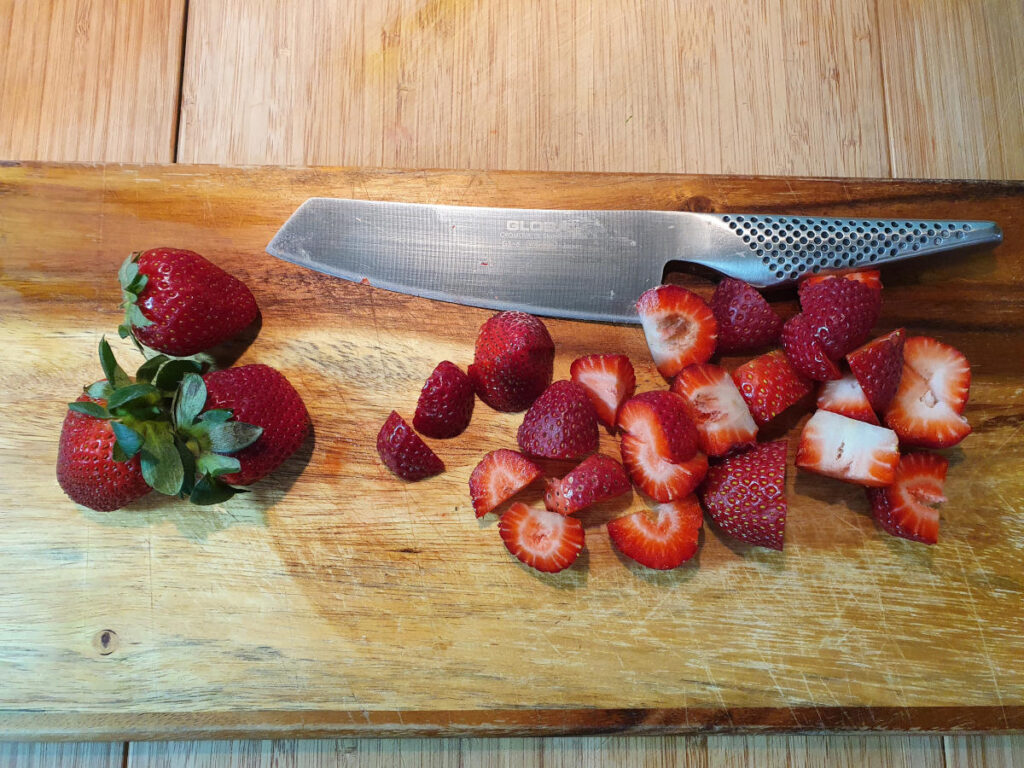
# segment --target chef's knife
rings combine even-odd
[[[539,315],[611,322],[639,323],[634,303],[645,290],[662,283],[665,266],[673,261],[696,263],[760,287],[781,285],[819,271],[870,267],[967,246],[1001,242],[1001,230],[991,221],[818,218],[805,216],[730,213],[718,214],[640,210],[540,210],[434,205],[322,198],[310,198],[297,209],[266,248],[271,255],[319,271],[380,288],[444,301],[496,309],[517,309]]]

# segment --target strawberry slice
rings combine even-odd
[[[510,553],[525,564],[539,571],[550,573],[559,572],[570,566],[577,558],[585,543],[584,529],[579,519],[517,502],[511,505],[507,511],[501,516],[498,527],[502,539]]]
[[[376,444],[378,453],[384,464],[400,478],[411,481],[415,481],[441,473],[445,468],[443,462],[402,418],[393,410],[379,431]]]
[[[756,423],[763,426],[795,404],[811,392],[812,383],[797,371],[783,351],[775,350],[750,360],[736,369],[732,376]]]
[[[889,486],[893,481],[899,457],[898,437],[892,430],[873,425],[824,410],[818,410],[805,425],[801,436],[796,460],[797,466],[810,471],[856,484],[873,487]]]
[[[599,421],[612,431],[615,427],[619,410],[623,403],[635,394],[636,380],[633,366],[627,355],[615,354],[599,354],[576,359],[570,366],[570,378],[585,389],[595,408]]]
[[[609,500],[628,493],[631,489],[630,480],[621,464],[612,458],[597,453],[586,459],[560,480],[548,479],[544,500],[546,508],[564,515],[570,515],[593,504]]]
[[[645,291],[637,302],[637,309],[652,357],[659,371],[666,379],[670,379],[688,365],[706,362],[715,351],[718,333],[717,322],[711,308],[700,296],[680,286],[674,285],[662,285]]]
[[[898,329],[886,335],[873,340],[846,355],[850,368],[872,409],[878,412],[884,412],[888,407],[897,390],[904,360],[905,333],[904,329]]]
[[[837,278],[806,286],[800,293],[801,307],[826,355],[833,360],[838,359],[867,340],[880,312],[881,306],[880,291],[875,290],[860,282],[844,278]]]
[[[957,413],[962,413],[967,402],[971,380],[971,368],[966,358],[958,349],[929,337],[916,336],[907,338],[903,352],[905,363],[924,379],[936,400],[946,403]]]
[[[668,461],[678,462],[690,460],[697,451],[698,441],[697,430],[687,413],[686,401],[679,395],[669,391],[660,390],[641,393],[631,398],[620,409],[618,425],[622,431],[648,444],[657,453]]]
[[[728,535],[751,544],[777,550],[783,550],[783,538],[787,512],[787,501],[785,493],[785,479],[787,446],[785,441],[775,441],[758,445],[747,451],[729,456],[721,462],[709,468],[700,492],[704,507],[712,521]]]
[[[693,494],[675,501],[657,504],[649,511],[644,510],[610,521],[607,525],[608,534],[615,547],[626,556],[646,567],[659,570],[669,570],[677,567],[691,558],[697,551],[699,534],[703,521],[702,510]]]
[[[880,272],[877,270],[863,270],[840,274],[832,273],[824,273],[809,276],[801,281],[798,291],[801,295],[806,288],[830,279],[843,278],[856,281],[864,284],[871,288],[880,292],[883,286],[880,277]]]
[[[949,461],[936,454],[916,452],[904,455],[899,461],[893,485],[883,488],[869,488],[867,493],[875,521],[882,529],[895,536],[927,544],[935,544],[938,538],[939,512],[933,505],[944,502],[943,488]]]
[[[871,424],[880,425],[877,416],[856,377],[852,374],[848,374],[841,379],[825,382],[820,389],[817,399],[818,408]]]
[[[835,363],[828,355],[816,336],[816,325],[806,314],[801,313],[792,317],[784,324],[781,334],[781,342],[786,355],[795,370],[804,377],[819,381],[839,379],[842,375]]]
[[[660,502],[669,502],[683,497],[693,492],[703,479],[708,469],[708,461],[705,454],[697,452],[687,462],[673,463],[662,456],[651,444],[626,433],[621,439],[620,448],[623,464],[633,483],[650,497]]]
[[[759,292],[743,281],[732,278],[724,278],[717,286],[709,303],[718,324],[718,353],[725,354],[757,350],[777,343],[783,321]]]
[[[671,390],[684,398],[690,420],[696,425],[699,450],[710,456],[722,456],[737,447],[755,443],[757,434],[757,426],[736,384],[725,369],[712,364],[698,364],[683,369],[674,379]]]
[[[526,413],[517,434],[518,443],[522,451],[528,455],[556,459],[571,459],[581,457],[597,449],[599,437],[596,412],[585,389],[575,382],[563,380],[554,383],[540,395]]]
[[[513,496],[542,475],[541,469],[529,459],[518,452],[506,449],[499,449],[486,454],[470,475],[469,482],[470,494],[477,519],[482,517]]]
[[[937,399],[927,380],[905,361],[896,395],[884,415],[884,423],[895,432],[903,445],[932,448],[947,448],[959,443],[973,430],[967,420],[948,403]]]
[[[436,367],[424,384],[417,403],[413,421],[414,428],[423,435],[438,439],[455,437],[463,432],[470,422],[474,408],[475,394],[473,385],[469,377],[459,368],[449,361],[442,361]]]

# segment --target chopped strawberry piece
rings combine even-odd
[[[762,426],[768,423],[809,394],[813,388],[811,382],[797,371],[785,353],[779,349],[750,360],[736,369],[732,376],[756,423]]]
[[[827,280],[839,278],[843,278],[859,282],[877,291],[881,291],[882,287],[879,270],[863,270],[840,274],[832,273],[824,273],[809,276],[800,282],[799,292],[802,296],[804,289]]]
[[[801,313],[792,317],[784,324],[781,334],[781,342],[786,355],[795,370],[805,377],[819,381],[839,379],[842,375],[835,363],[828,355],[816,336],[816,327],[807,315]]]
[[[696,453],[698,444],[697,430],[687,413],[686,401],[679,395],[670,391],[661,390],[639,393],[625,403],[619,411],[618,426],[626,433],[649,444],[653,450],[667,460],[674,462],[687,461]]]
[[[423,435],[438,439],[455,437],[463,432],[471,420],[475,399],[474,388],[469,378],[460,368],[448,361],[442,361],[436,367],[423,386],[418,401],[413,421],[414,428]]]
[[[800,292],[801,307],[815,336],[827,356],[834,361],[867,341],[882,307],[880,291],[875,290],[860,282],[844,278],[836,278],[809,285],[805,284]]]
[[[657,504],[649,511],[640,511],[610,521],[607,526],[610,539],[620,552],[642,565],[656,570],[669,570],[677,567],[691,558],[697,551],[699,534],[703,521],[702,511],[695,497],[690,495],[675,501]]]
[[[721,462],[709,468],[700,492],[704,507],[712,521],[728,535],[751,544],[782,551],[785,525],[788,507],[785,492],[785,478],[787,445],[785,441],[775,441],[758,445],[744,452],[731,455]]]
[[[853,374],[848,374],[841,379],[825,382],[820,389],[817,400],[818,408],[871,424],[879,425],[878,419],[862,388]]]
[[[501,516],[498,527],[501,537],[510,553],[525,564],[539,571],[550,573],[559,572],[570,566],[577,558],[585,543],[584,529],[579,519],[516,502]]]
[[[630,481],[622,465],[617,461],[607,456],[596,454],[586,459],[560,480],[548,479],[544,502],[548,509],[564,515],[572,514],[596,503],[609,500],[628,493],[631,489]]]
[[[415,481],[441,473],[445,468],[443,462],[402,418],[397,412],[393,411],[379,431],[377,439],[377,451],[384,464],[400,478],[411,481]]]
[[[733,278],[724,278],[716,288],[709,303],[718,325],[718,352],[724,354],[757,350],[775,344],[779,337],[783,321],[759,292],[747,283]]]
[[[660,502],[669,502],[683,497],[693,492],[703,479],[708,469],[708,461],[705,454],[698,452],[689,460],[681,463],[673,463],[662,456],[651,444],[626,433],[621,439],[620,446],[623,464],[633,483],[650,497]]]
[[[926,380],[905,361],[896,395],[884,415],[884,424],[896,432],[902,445],[931,448],[942,448],[951,447],[961,442],[972,430],[968,421],[947,402],[938,400]]]
[[[670,379],[688,365],[706,362],[714,353],[718,336],[717,322],[711,308],[699,295],[677,285],[661,285],[643,293],[637,303],[637,309],[652,357],[659,371],[666,379]]]
[[[958,349],[929,337],[916,336],[907,338],[903,352],[905,364],[911,368],[926,381],[929,388],[936,400],[946,403],[957,413],[962,413],[968,399],[971,380],[971,368],[966,358]]]
[[[888,407],[897,390],[904,360],[905,332],[902,328],[873,340],[846,355],[850,368],[872,409],[878,412],[884,412]]]
[[[697,428],[699,450],[710,456],[722,456],[737,447],[755,443],[757,434],[757,425],[736,384],[725,369],[712,364],[698,364],[684,369],[675,377],[671,390],[681,396],[686,403],[688,415]]]
[[[796,463],[800,468],[855,484],[873,487],[887,486],[893,482],[899,455],[898,438],[892,430],[858,421],[826,410],[818,410],[805,425],[800,439]]]
[[[482,517],[513,496],[542,475],[541,469],[529,459],[518,452],[506,449],[500,449],[487,453],[470,475],[469,482],[470,494],[477,519]]]
[[[571,380],[581,385],[587,392],[596,410],[598,419],[611,430],[615,427],[619,410],[623,403],[635,394],[636,380],[633,365],[627,356],[618,354],[601,354],[579,358],[571,364],[570,373]]]
[[[473,365],[468,366],[468,374],[480,399],[496,410],[504,412],[517,412],[528,408],[551,382],[553,373],[554,345],[546,326],[539,318],[519,311],[505,311],[492,316],[481,327],[476,341]]]
[[[867,493],[874,517],[879,526],[892,535],[927,544],[935,544],[938,538],[939,512],[933,505],[944,502],[943,488],[949,461],[940,455],[925,453],[909,453],[900,458],[893,485],[883,488],[868,488]]]
[[[563,380],[554,383],[541,394],[526,413],[517,435],[518,443],[522,451],[529,455],[555,459],[568,459],[579,458],[598,449],[598,425],[596,412],[585,389],[575,382]]]

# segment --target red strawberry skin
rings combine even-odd
[[[732,377],[758,426],[767,424],[810,393],[813,387],[811,381],[796,370],[785,353],[776,350],[750,360],[733,371]]]
[[[887,409],[897,391],[902,370],[906,335],[904,329],[898,329],[886,335],[873,340],[849,353],[846,358],[851,370],[861,387],[872,409],[880,413]]]
[[[154,324],[145,326],[133,326],[134,335],[142,344],[169,355],[188,356],[207,350],[235,336],[257,318],[259,310],[254,296],[244,283],[195,252],[172,248],[155,248],[142,253],[138,260],[139,273],[148,276],[146,287],[139,293],[137,303],[143,315]]]
[[[204,410],[227,409],[232,411],[234,420],[259,426],[264,431],[253,444],[232,455],[239,460],[241,467],[238,472],[222,475],[220,479],[231,485],[248,485],[262,478],[278,467],[301,446],[309,431],[310,419],[302,398],[283,374],[268,365],[251,364],[207,373],[203,377],[207,390],[207,398]]]
[[[59,485],[74,502],[97,511],[114,511],[149,493],[150,489],[142,476],[138,454],[126,462],[117,462],[111,457],[115,438],[109,422],[69,410],[63,424],[59,442],[56,472]],[[106,402],[83,394],[77,398],[78,402],[93,402],[104,406]]]
[[[637,308],[650,352],[659,371],[667,380],[689,365],[706,362],[715,352],[718,333],[717,322],[711,308],[700,296],[680,286],[670,284],[655,287],[644,292],[637,302]]]
[[[376,446],[379,456],[385,465],[399,478],[409,481],[416,481],[439,474],[445,470],[443,462],[402,418],[397,412],[392,411],[378,433]]]
[[[823,381],[839,379],[842,375],[835,363],[828,355],[816,336],[818,327],[806,314],[801,313],[792,317],[784,324],[780,338],[785,353],[793,368],[801,375],[812,380]]]
[[[469,424],[472,416],[475,399],[474,389],[468,375],[450,361],[442,361],[436,367],[423,386],[418,401],[413,421],[414,428],[423,435],[437,439],[451,438],[461,434]]]
[[[733,537],[751,544],[782,551],[787,509],[785,491],[786,441],[776,441],[758,445],[745,452],[731,455],[720,463],[709,468],[700,492],[701,499],[710,518],[721,530]]]
[[[939,513],[931,504],[944,502],[943,489],[949,460],[936,454],[916,452],[901,456],[893,484],[884,488],[868,488],[867,494],[876,523],[885,531],[895,536],[927,544],[937,544],[939,525]]]
[[[897,392],[884,415],[884,423],[898,435],[900,445],[929,448],[947,448],[957,445],[973,431],[969,423],[950,403],[938,399],[926,380],[905,361]]]
[[[699,534],[703,521],[703,514],[695,497],[691,495],[675,501],[655,505],[650,512],[641,511],[610,521],[607,526],[609,536],[616,548],[626,556],[647,567],[658,570],[670,570],[691,559],[698,549]]]
[[[825,382],[819,391],[817,402],[818,409],[840,414],[856,420],[863,421],[870,424],[879,425],[878,418],[856,378],[851,373],[841,379]]]
[[[541,572],[556,573],[568,568],[578,557],[585,543],[584,529],[579,519],[558,514],[545,509],[536,508],[517,502],[509,507],[499,521],[499,533],[508,551],[525,564]]]
[[[689,416],[686,402],[679,394],[669,391],[657,390],[640,393],[625,403],[620,410],[618,425],[622,431],[647,443],[666,460],[674,462],[685,462],[692,458],[697,451],[699,437],[696,427]]]
[[[585,389],[575,382],[564,380],[552,383],[536,400],[527,412],[517,434],[517,439],[521,450],[528,455],[553,459],[570,459],[579,458],[596,450],[598,445],[598,424],[596,412]]]
[[[553,376],[554,344],[545,324],[537,317],[519,311],[506,311],[494,315],[481,326],[476,343],[474,361],[467,370],[478,396],[490,407],[501,412],[517,412],[527,409],[550,384]]]
[[[744,281],[732,278],[724,278],[717,286],[709,303],[718,324],[718,334],[717,351],[722,354],[754,351],[775,344],[779,337],[783,321],[759,292]]]
[[[800,292],[801,307],[826,355],[833,361],[867,341],[881,310],[881,292],[861,282],[844,278],[836,278],[809,285],[805,284]]]
[[[700,452],[695,453],[689,460],[679,463],[671,462],[658,453],[652,445],[628,434],[624,434],[620,442],[620,451],[624,467],[635,485],[654,500],[661,502],[674,501],[692,493],[703,480],[708,469],[708,460],[706,455]]]
[[[798,289],[801,297],[802,297],[804,290],[816,284],[827,280],[841,278],[852,280],[862,283],[875,290],[881,291],[882,287],[879,270],[860,270],[853,272],[849,272],[841,274],[822,274],[812,275],[802,280]]]
[[[623,403],[634,395],[636,387],[635,369],[627,355],[615,354],[599,354],[576,359],[571,365],[569,378],[585,388],[595,407],[599,421],[611,430],[615,427],[618,413]]]
[[[540,468],[526,457],[519,453],[508,449],[499,449],[488,453],[474,469],[470,476],[469,483],[470,495],[477,518],[481,518],[541,476],[542,472]]]
[[[561,479],[548,481],[544,500],[546,508],[564,515],[570,515],[594,504],[621,496],[629,492],[632,486],[626,472],[619,462],[607,456],[596,454],[589,457]]]

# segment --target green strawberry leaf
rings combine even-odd
[[[102,369],[107,380],[115,388],[119,388],[131,384],[130,379],[123,369],[118,364],[111,348],[105,338],[101,338],[99,346],[99,354]]]
[[[196,463],[198,471],[210,476],[214,477],[239,471],[241,467],[239,460],[236,458],[213,453],[208,453],[201,455]]]
[[[116,439],[115,446],[121,449],[126,459],[135,455],[142,447],[144,440],[143,436],[137,431],[118,421],[114,421],[110,423]]]
[[[225,409],[213,409],[199,414],[199,420],[208,424],[222,423],[227,421],[233,416],[232,411]]]
[[[123,261],[119,269],[118,274],[119,283],[123,289],[127,289],[139,275],[139,268],[137,262],[137,253],[133,253]]]
[[[130,303],[126,307],[125,317],[127,322],[130,326],[139,328],[154,325],[152,321],[144,315],[138,305],[134,303]]]
[[[237,421],[222,422],[209,425],[208,433],[210,444],[210,450],[217,453],[234,453],[243,449],[250,445],[258,439],[263,431],[261,427]]]
[[[162,366],[152,382],[161,390],[170,391],[176,389],[187,373],[198,374],[202,371],[202,367],[198,362],[188,359],[172,359]],[[205,401],[205,386],[204,388],[204,403]]]
[[[189,497],[190,502],[197,505],[209,505],[221,503],[231,498],[238,490],[209,475],[203,475],[195,485]]]
[[[147,423],[144,443],[140,453],[142,474],[147,483],[155,490],[166,495],[178,495],[184,482],[184,465],[169,428],[165,423]]]
[[[205,404],[207,395],[206,386],[201,376],[194,372],[185,372],[174,398],[174,422],[180,426],[187,426],[193,423]]]
[[[175,438],[175,445],[181,459],[183,467],[183,481],[180,493],[183,497],[191,493],[196,481],[197,466],[195,457],[185,443],[182,440]]]
[[[119,444],[115,442],[112,448],[112,459],[117,462],[122,463],[129,461],[131,457],[126,454]]]
[[[145,288],[148,283],[148,276],[144,274],[137,274],[126,287],[126,292],[133,294],[137,298]]]
[[[132,331],[130,326],[126,323],[122,323],[118,325],[118,333],[119,337],[123,339],[132,336]]]
[[[128,385],[117,389],[110,395],[107,405],[108,409],[113,410],[143,399],[147,399],[145,404],[152,404],[155,399],[159,399],[159,390],[151,384],[142,383]]]
[[[86,401],[77,401],[68,404],[68,409],[94,418],[108,420],[112,418],[112,416],[107,409],[97,403]]]
[[[94,383],[85,389],[86,394],[95,399],[99,399],[106,400],[113,391],[113,387],[106,381],[101,381]]]
[[[136,382],[153,383],[154,378],[161,367],[171,359],[165,355],[156,355],[143,363],[136,371]]]

